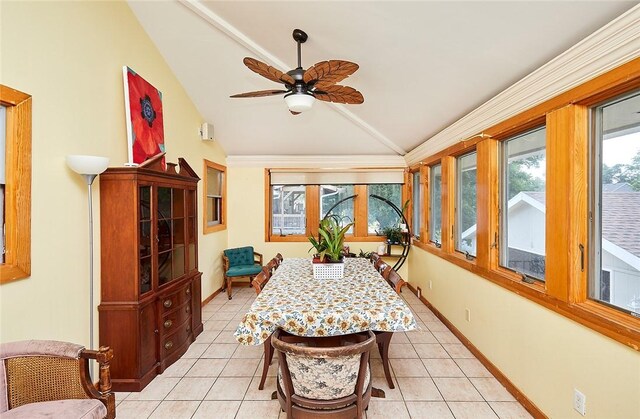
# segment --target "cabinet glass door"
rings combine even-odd
[[[188,228],[187,232],[188,254],[188,272],[197,269],[197,251],[196,246],[197,224],[196,191],[194,190],[187,190],[187,208]]]
[[[158,284],[161,285],[168,283],[172,278],[172,199],[172,189],[167,187],[157,187],[157,238],[158,252],[157,256],[158,276]]]
[[[151,255],[152,251],[151,246],[151,186],[140,186],[138,191],[139,195],[139,248],[139,293],[143,294],[151,290],[152,286],[151,279]]]
[[[173,211],[173,216],[172,220],[173,224],[173,263],[172,278],[175,279],[185,274],[185,202],[184,198],[185,192],[183,189],[172,189],[173,199],[172,205]]]

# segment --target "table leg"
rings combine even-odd
[[[264,351],[263,370],[261,380],[258,389],[263,391],[269,367],[271,364],[273,356],[273,348],[271,344],[271,338],[270,335],[264,343]]]
[[[382,360],[384,370],[386,378],[390,388],[393,389],[395,388],[391,375],[389,367],[389,346],[391,339],[393,335],[393,332],[376,332],[376,336],[378,347]]]

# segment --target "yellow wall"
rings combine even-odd
[[[410,283],[422,288],[424,297],[451,322],[518,388],[550,418],[581,418],[572,408],[574,387],[587,396],[587,418],[640,418],[640,353],[536,304],[415,246],[409,264]],[[465,308],[471,309],[471,322],[465,322]],[[427,288],[429,279],[433,285],[432,289]]]
[[[4,2],[0,3],[0,29],[1,51],[0,83],[33,95],[32,272],[31,278],[0,286],[0,341],[40,338],[65,340],[88,345],[88,270],[88,236],[87,187],[82,178],[66,167],[65,156],[69,154],[87,154],[109,156],[113,167],[127,162],[127,143],[123,94],[122,65],[128,65],[163,92],[165,141],[168,161],[176,162],[178,157],[184,157],[202,178],[203,158],[224,164],[224,153],[216,143],[204,143],[199,138],[198,131],[202,118],[171,71],[126,4],[118,1],[98,2]],[[217,280],[221,275],[216,256],[226,247],[227,231],[202,236],[202,220],[199,220],[199,265],[203,275],[202,295],[204,299],[217,289]],[[99,302],[100,271],[99,200],[99,180],[94,185],[96,306]],[[202,214],[202,181],[199,185],[199,214]],[[98,342],[96,312],[95,341]]]

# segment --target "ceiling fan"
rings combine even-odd
[[[347,104],[360,104],[364,102],[362,94],[354,88],[337,84],[358,70],[359,66],[352,62],[340,60],[321,61],[304,71],[301,64],[301,44],[308,40],[308,35],[300,29],[294,29],[293,38],[297,44],[298,67],[285,73],[280,71],[275,68],[253,58],[245,57],[243,62],[249,69],[266,78],[275,82],[284,84],[286,89],[254,91],[230,96],[232,98],[263,97],[285,94],[284,98],[291,113],[296,115],[311,108],[316,99],[328,102]]]

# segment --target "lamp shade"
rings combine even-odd
[[[309,110],[312,106],[315,101],[315,97],[313,95],[302,93],[293,93],[284,97],[286,103],[290,111],[295,112],[303,112]]]
[[[107,169],[109,162],[109,158],[99,156],[77,155],[68,155],[66,158],[66,163],[71,169],[79,174],[86,175],[96,175],[102,173]]]

